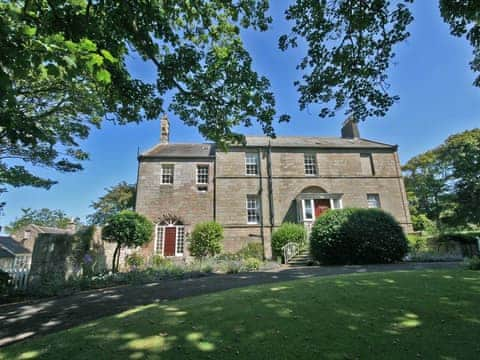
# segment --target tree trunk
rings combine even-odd
[[[116,272],[118,272],[119,268],[119,265],[121,253],[121,247],[120,245],[119,250],[117,254]]]
[[[117,269],[116,265],[117,263],[116,259],[119,253],[120,246],[121,245],[117,243],[117,245],[114,251],[112,262],[112,272],[115,273],[116,273],[118,269]]]

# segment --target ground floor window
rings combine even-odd
[[[183,226],[179,226],[176,230],[177,230],[176,237],[176,254],[178,255],[183,254],[184,250],[185,230]]]
[[[258,196],[254,195],[247,195],[247,223],[250,224],[258,224],[260,219],[259,201]]]

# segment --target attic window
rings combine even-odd
[[[29,240],[31,237],[31,231],[29,230],[25,230],[23,235],[23,239],[25,240]]]

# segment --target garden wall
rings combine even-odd
[[[101,235],[101,228],[97,227],[89,227],[80,230],[74,234],[39,234],[34,246],[29,281],[29,286],[34,287],[44,283],[55,282],[63,282],[71,278],[87,273],[95,274],[110,271],[115,244],[103,241]],[[125,250],[122,250],[120,263],[124,265]]]

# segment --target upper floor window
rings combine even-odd
[[[379,208],[381,207],[380,202],[380,198],[379,194],[367,194],[367,198],[368,208]]]
[[[207,165],[198,165],[197,168],[197,184],[208,184],[209,176],[209,166]]]
[[[173,184],[174,180],[174,165],[170,164],[164,164],[162,165],[161,180],[161,184]]]
[[[260,220],[259,201],[258,196],[254,195],[247,195],[247,223],[250,224],[258,224]]]
[[[369,153],[361,153],[360,155],[362,174],[365,175],[370,176],[375,175],[375,171],[373,163],[372,155]]]
[[[317,174],[316,163],[316,159],[315,154],[306,154],[308,153],[304,154],[304,167],[305,175],[315,175]]]
[[[245,154],[246,158],[245,157],[246,164],[246,175],[258,175],[258,154],[256,153],[247,153]]]

